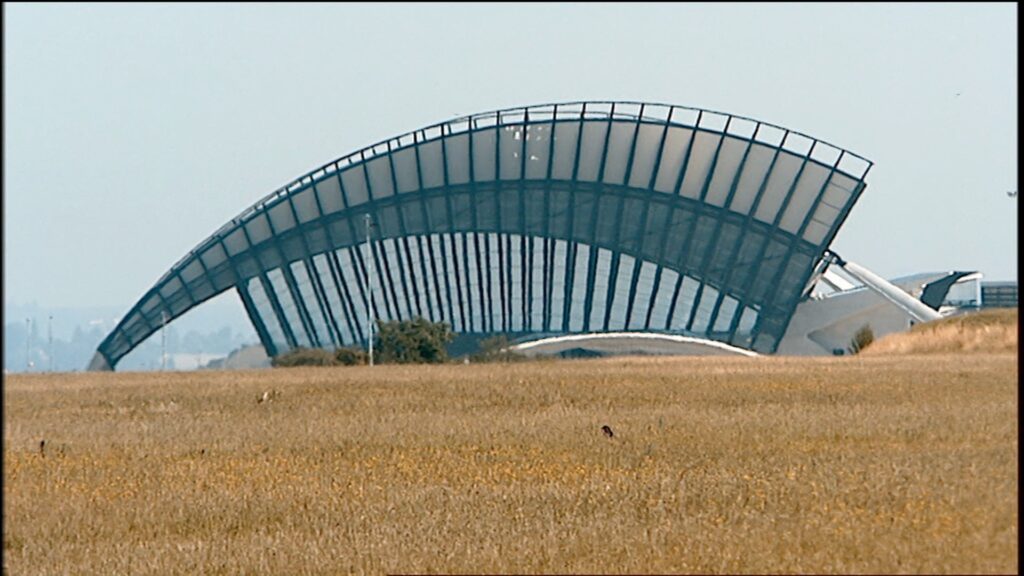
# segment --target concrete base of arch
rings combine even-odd
[[[626,355],[633,354],[699,356],[740,356],[757,357],[757,353],[712,340],[669,334],[641,332],[612,332],[563,335],[524,342],[511,346],[511,350],[528,356],[547,355],[560,355],[574,351],[581,351],[602,355]]]

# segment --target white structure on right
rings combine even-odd
[[[806,296],[798,306],[776,353],[780,355],[840,355],[848,353],[851,341],[858,330],[868,326],[876,339],[890,333],[906,331],[915,324],[934,320],[980,305],[980,280],[982,276],[980,272],[941,272],[917,274],[888,281],[854,262],[846,261],[833,253],[831,262],[810,284]]]

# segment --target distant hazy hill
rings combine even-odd
[[[861,353],[865,355],[887,355],[962,352],[973,353],[1018,352],[1018,308],[1012,309],[992,309],[943,319],[915,326],[908,332],[891,334],[873,343]]]

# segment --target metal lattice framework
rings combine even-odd
[[[235,287],[269,355],[298,346],[330,347],[365,342],[366,275],[374,276],[370,304],[377,319],[405,319],[416,315],[450,323],[456,332],[550,335],[610,331],[654,331],[702,337],[761,352],[774,352],[809,278],[822,267],[824,253],[862,191],[871,161],[803,134],[749,118],[679,106],[631,102],[576,102],[493,111],[440,123],[370,146],[316,169],[260,200],[207,238],[170,269],[125,316],[101,344],[89,368],[107,370],[161,327],[164,313],[170,321],[225,290]],[[376,225],[369,259],[361,248],[366,213]]]

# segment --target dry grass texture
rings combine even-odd
[[[491,573],[811,572],[1008,573],[1017,571],[1017,356],[997,355],[802,359],[625,359],[461,366],[294,369],[229,373],[110,374],[4,377],[4,566],[6,574],[318,574],[404,572]],[[614,439],[601,434],[603,423],[614,428]]]
[[[908,332],[891,334],[873,343],[863,350],[862,354],[873,355],[972,353],[992,353],[999,352],[1018,353],[1018,308],[985,310],[975,313],[948,318],[915,326]]]

